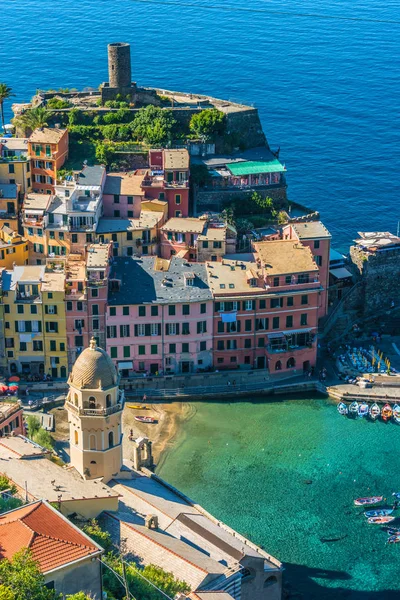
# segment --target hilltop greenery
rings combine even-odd
[[[224,113],[214,108],[210,109],[207,109],[195,114],[192,116],[189,125],[190,131],[196,138],[204,138],[207,140],[211,140],[215,141],[215,137],[225,134],[225,127],[226,119]]]

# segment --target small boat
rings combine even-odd
[[[389,527],[387,527],[386,530],[388,534],[388,535],[397,536],[399,535],[400,537],[400,529]]]
[[[134,418],[138,421],[144,423],[156,423],[157,421],[155,418],[147,416],[140,416],[136,415]]]
[[[127,408],[139,410],[148,410],[149,408],[149,407],[145,405],[127,404],[126,403]]]
[[[364,497],[355,499],[354,502],[355,506],[371,506],[377,504],[383,500],[383,496],[377,496],[375,497]]]
[[[381,413],[381,411],[377,403],[373,403],[370,408],[369,411],[369,415],[371,419],[375,421],[379,416]]]
[[[364,512],[364,515],[369,518],[369,517],[373,517],[386,516],[392,514],[394,509],[392,508],[383,508],[381,509],[377,509]]]
[[[393,420],[398,424],[400,424],[400,406],[397,404],[396,403],[393,407]]]
[[[365,402],[363,402],[359,405],[358,410],[358,414],[360,417],[364,417],[368,415],[369,413],[369,405]]]
[[[398,498],[400,501],[400,492],[395,492],[391,494],[393,495],[391,496],[395,496],[397,500]]]
[[[359,405],[357,401],[355,401],[351,403],[349,407],[348,412],[353,415],[358,415]]]
[[[385,524],[390,522],[394,520],[396,518],[393,516],[376,516],[368,518],[368,523],[373,524]]]
[[[348,413],[348,409],[347,405],[343,402],[339,402],[338,406],[337,404],[337,409],[339,413],[339,414],[343,415],[347,415]]]
[[[388,538],[387,543],[391,544],[392,543],[399,543],[400,541],[400,535],[392,535]]]
[[[391,407],[389,404],[385,404],[381,411],[381,418],[385,421],[389,421],[392,416],[393,412]]]

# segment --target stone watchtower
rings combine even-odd
[[[68,382],[70,388],[67,397],[65,406],[67,410],[70,429],[70,464],[86,479],[102,478],[105,483],[119,474],[123,463],[121,422],[124,399],[123,393],[118,386],[118,376],[114,365],[107,353],[96,345],[96,341],[92,338],[89,348],[85,349],[78,357],[72,369]]]
[[[103,103],[108,100],[114,100],[118,94],[125,98],[128,97],[131,102],[135,102],[136,98],[136,84],[131,81],[131,65],[130,46],[128,43],[118,42],[108,44],[108,65],[109,81],[102,84],[101,88],[102,100]]]

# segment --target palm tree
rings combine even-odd
[[[4,109],[4,101],[15,95],[15,94],[12,93],[12,88],[6,85],[8,84],[4,83],[0,83],[0,104],[1,116],[2,124],[4,132],[6,132],[5,126]]]
[[[44,127],[48,125],[47,121],[52,113],[45,108],[39,105],[39,107],[26,110],[26,111],[13,120],[15,125],[26,130],[34,131],[36,129]]]

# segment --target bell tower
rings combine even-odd
[[[65,406],[68,412],[68,418],[70,429],[70,464],[86,479],[102,478],[105,483],[120,472],[123,460],[122,455],[122,436],[121,423],[124,399],[123,391],[118,388],[119,379],[115,367],[107,353],[96,345],[96,341],[93,337],[89,346],[78,357],[73,367],[68,381],[69,389]]]

